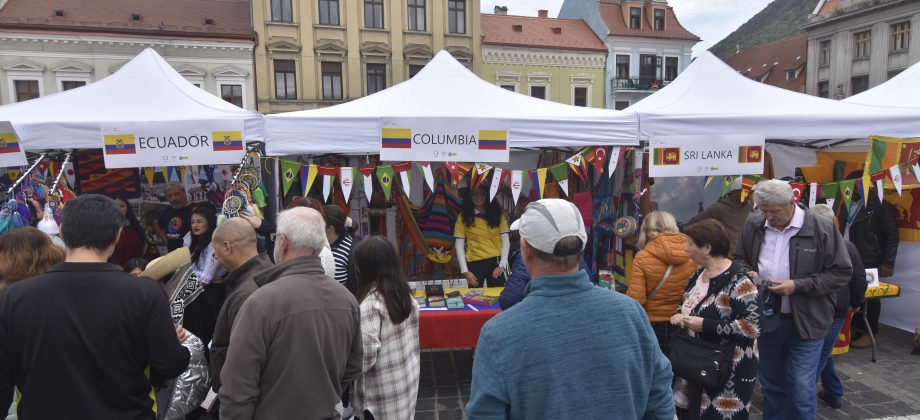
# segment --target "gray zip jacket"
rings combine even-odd
[[[799,205],[806,212],[802,228],[790,240],[790,274],[795,284],[795,291],[790,297],[794,322],[800,339],[806,340],[823,339],[833,319],[836,301],[836,293],[847,286],[852,275],[852,265],[849,259],[845,242],[833,222],[816,216],[803,206]],[[740,242],[734,254],[735,260],[747,270],[759,271],[758,262],[765,235],[765,217],[760,213],[749,218],[743,229]]]

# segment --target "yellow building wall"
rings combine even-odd
[[[513,73],[521,73],[516,92],[530,96],[530,85],[542,85],[546,83],[545,73],[549,75],[549,88],[547,92],[547,99],[556,102],[570,105],[574,105],[573,86],[585,86],[585,75],[592,76],[590,84],[588,107],[603,108],[605,95],[604,90],[604,68],[564,67],[545,65],[530,65],[491,63],[483,63],[481,77],[488,82],[500,85],[514,85],[513,79],[507,78],[509,74],[513,78]],[[598,53],[599,57],[603,58],[606,54]],[[498,83],[501,77],[502,82]]]

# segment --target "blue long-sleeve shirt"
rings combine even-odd
[[[508,277],[504,290],[500,293],[499,303],[502,310],[507,310],[523,300],[525,296],[525,289],[532,278],[523,263],[522,257],[520,251],[516,251],[510,258],[511,262],[511,272]],[[597,284],[591,272],[583,257],[581,257],[579,269],[584,271],[587,275],[589,281],[593,284]]]
[[[540,277],[531,281],[526,289],[527,299],[487,321],[481,332],[474,361],[470,401],[466,408],[467,419],[556,419],[601,418],[671,420],[674,416],[671,364],[661,351],[645,312],[637,302],[624,295],[595,287],[588,280],[584,270],[575,273]]]

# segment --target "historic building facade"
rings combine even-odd
[[[7,104],[32,99],[83,86],[112,74],[146,48],[153,48],[186,79],[201,88],[243,108],[255,109],[253,66],[252,54],[254,43],[248,2],[244,0],[200,0],[192,3],[179,0],[162,0],[147,3],[92,0],[61,0],[47,9],[39,8],[30,0],[0,0],[0,103]]]
[[[822,97],[841,99],[857,94],[883,83],[920,60],[920,0],[819,0],[815,10],[804,27],[807,33],[808,57],[806,93]]]
[[[603,108],[605,99],[604,88],[604,70],[607,51],[606,46],[583,20],[548,18],[546,10],[541,10],[538,17],[507,16],[507,8],[495,7],[495,14],[482,14],[482,78],[508,90],[539,98],[570,105]]]
[[[446,50],[475,73],[480,74],[481,39],[479,0],[449,0],[441,1],[419,0],[321,0],[306,2],[287,0],[252,0],[253,19],[258,43],[255,54],[259,110],[265,113],[273,113],[326,107],[374,93],[412,77],[439,51]]]
[[[807,42],[805,34],[773,42],[747,50],[739,51],[728,60],[727,64],[741,74],[755,81],[781,88],[805,94],[806,63],[806,52]]]
[[[692,47],[701,40],[682,26],[666,0],[565,0],[559,14],[559,18],[583,19],[605,43],[608,49],[608,56],[606,61],[605,92],[607,108],[623,109],[656,92],[678,76],[691,63]]]

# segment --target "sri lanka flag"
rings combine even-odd
[[[382,148],[411,148],[412,146],[411,140],[412,134],[411,129],[407,128],[382,128],[381,130]]]
[[[762,146],[739,146],[738,157],[738,163],[758,163],[762,161]]]
[[[104,140],[105,152],[107,155],[136,154],[135,138],[133,134],[114,134],[110,135],[104,135]]]
[[[20,148],[18,140],[13,133],[5,133],[0,135],[0,154],[11,153],[16,153],[20,152]]]
[[[219,132],[212,132],[212,147],[213,151],[243,151],[242,131],[221,131]]]
[[[680,165],[680,157],[681,151],[680,147],[674,147],[672,148],[658,148],[654,149],[653,160],[654,165]]]
[[[479,139],[478,150],[507,150],[507,130],[479,130]]]

